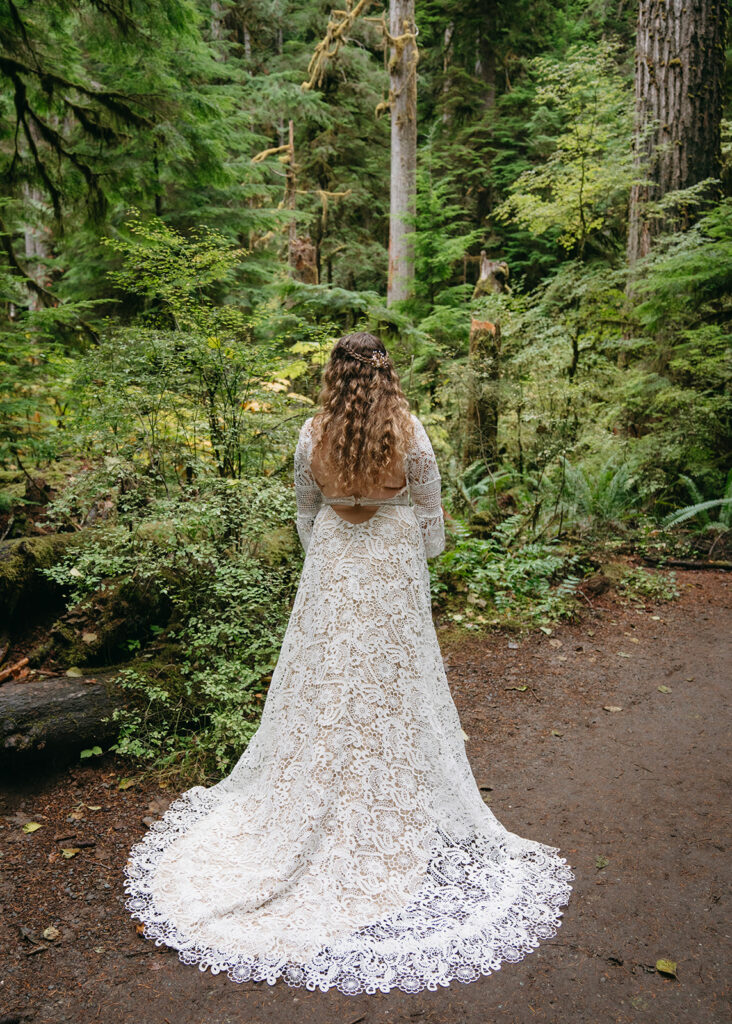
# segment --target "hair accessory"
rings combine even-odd
[[[371,364],[378,368],[387,368],[389,364],[387,353],[376,350],[372,352],[370,357],[366,357],[349,349],[347,349],[349,355],[358,360],[368,364]]]

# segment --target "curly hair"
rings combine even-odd
[[[322,386],[317,400],[322,410],[313,416],[313,451],[332,472],[335,484],[343,493],[365,493],[384,476],[384,472],[407,451],[413,430],[411,412],[392,361],[379,337],[366,332],[356,332],[341,337],[334,346],[324,370]]]

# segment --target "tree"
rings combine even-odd
[[[377,114],[387,107],[391,114],[391,147],[389,245],[387,304],[412,297],[414,285],[414,246],[411,236],[416,215],[417,93],[416,84],[416,71],[419,55],[416,43],[417,32],[414,15],[414,0],[390,0],[390,13],[388,30],[383,16],[379,19],[363,19],[380,21],[385,42],[390,48],[389,67],[390,83],[388,100],[377,107]],[[340,18],[329,21],[325,38],[316,47],[308,69],[311,78],[302,85],[306,90],[322,82],[326,62],[336,56],[347,32],[371,4],[372,0],[346,0],[346,10],[332,12]]]
[[[630,265],[650,251],[653,237],[672,227],[675,217],[659,216],[648,200],[656,202],[671,192],[687,188],[709,178],[719,178],[721,167],[720,136],[727,14],[727,4],[722,0],[640,0],[638,11],[635,75],[636,118],[635,157],[637,168],[645,167],[647,177],[631,187],[627,254]],[[676,227],[686,228],[694,217],[691,211],[682,208]],[[708,198],[721,198],[717,190],[711,186]]]
[[[606,41],[596,44],[577,44],[572,46],[564,58],[537,57],[530,62],[539,83],[531,126],[536,138],[544,143],[535,165],[525,169],[509,187],[509,196],[492,214],[499,221],[511,218],[535,235],[555,232],[562,247],[583,259],[590,244],[607,247],[607,237],[614,223],[618,236],[632,174],[632,163],[628,151],[632,130],[632,112],[626,85],[615,63],[616,44]]]
[[[414,244],[408,237],[416,214],[417,97],[416,83],[418,55],[414,14],[414,0],[391,0],[389,41],[391,45],[389,64],[390,77],[391,137],[390,215],[389,262],[387,304],[410,298],[414,288]]]

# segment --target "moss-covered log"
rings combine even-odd
[[[49,568],[60,560],[69,546],[78,544],[82,535],[78,533],[65,533],[14,539],[0,543],[0,621],[8,625],[19,623],[30,616],[36,621],[42,613],[61,604],[63,596],[61,588],[42,573],[40,569]]]
[[[122,696],[112,677],[96,676],[92,678],[53,677],[31,682],[7,683],[0,686],[0,768],[6,772],[31,760],[51,760],[58,757],[76,756],[83,749],[109,742],[116,734],[116,725],[111,718],[113,709],[121,704]]]

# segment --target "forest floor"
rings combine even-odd
[[[581,621],[518,640],[503,633],[476,635],[438,630],[451,687],[468,740],[466,748],[478,783],[494,813],[511,831],[560,847],[577,876],[560,933],[520,962],[470,984],[455,983],[435,992],[343,996],[263,983],[240,984],[181,963],[175,951],[145,939],[123,907],[123,866],[129,849],[175,795],[150,785],[118,790],[119,767],[110,755],[95,765],[72,766],[38,778],[26,775],[4,784],[0,816],[0,877],[3,881],[0,947],[6,951],[0,981],[0,1023],[147,1024],[536,1024],[718,1024],[729,1019],[729,918],[725,919],[725,889],[729,871],[729,688],[732,677],[732,578],[720,571],[678,572],[681,595],[675,602],[633,607],[605,594],[586,608]],[[659,958],[677,962],[677,977],[664,976],[655,968]],[[43,826],[28,834],[21,827],[31,819]],[[50,925],[59,933],[48,940],[42,934]],[[79,850],[67,859],[59,849]]]

